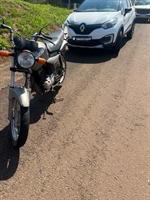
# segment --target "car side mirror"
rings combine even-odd
[[[124,15],[125,15],[133,10],[131,9],[133,8],[125,8],[125,10]]]

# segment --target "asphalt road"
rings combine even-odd
[[[24,146],[18,150],[12,147],[9,140],[9,121],[7,120],[8,100],[9,71],[4,64],[0,71],[0,200],[150,200],[150,88],[150,24],[138,23],[135,28],[135,33],[133,39],[129,41],[124,37],[123,46],[118,56],[114,55],[109,51],[98,50],[96,51],[79,51],[75,53],[66,52],[67,66],[67,75],[63,87],[57,91],[56,98],[64,100],[52,105],[50,95],[46,95],[41,103],[40,96],[35,95],[31,102],[31,122],[28,140]],[[47,109],[46,119],[43,118],[43,112]],[[18,81],[22,77],[18,75],[17,77]]]

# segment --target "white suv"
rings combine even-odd
[[[64,32],[68,37],[68,48],[71,50],[76,47],[85,48],[109,48],[111,47],[114,52],[118,53],[122,45],[122,39],[126,34],[128,38],[131,39],[133,35],[134,31],[134,23],[136,15],[135,14],[135,10],[132,4],[131,0],[85,0],[74,12],[70,14],[63,25]]]

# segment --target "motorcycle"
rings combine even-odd
[[[35,92],[42,95],[48,92],[52,93],[53,101],[55,103],[55,98],[53,94],[54,89],[58,86],[61,87],[64,81],[66,73],[66,62],[64,53],[67,42],[64,36],[63,30],[54,30],[51,34],[46,34],[42,31],[46,26],[42,27],[38,33],[34,33],[30,39],[25,38],[15,31],[9,26],[5,24],[4,18],[0,15],[1,21],[0,28],[9,30],[10,34],[11,51],[1,50],[0,52],[0,56],[8,57],[11,56],[11,66],[10,68],[11,74],[9,92],[9,99],[8,118],[10,122],[11,141],[13,146],[19,148],[23,146],[26,142],[28,136],[30,121],[30,105],[31,93]],[[15,86],[15,72],[20,72],[24,74],[25,79],[25,83],[20,86]],[[18,35],[16,38],[14,35],[14,33]]]

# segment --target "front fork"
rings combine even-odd
[[[8,119],[11,120],[12,116],[12,111],[15,98],[18,102],[19,102],[20,106],[25,107],[29,107],[30,105],[30,79],[31,73],[27,73],[26,76],[26,82],[25,87],[23,86],[16,86],[14,85],[15,81],[15,62],[13,57],[12,59],[11,76],[9,92],[9,104],[8,115]]]

